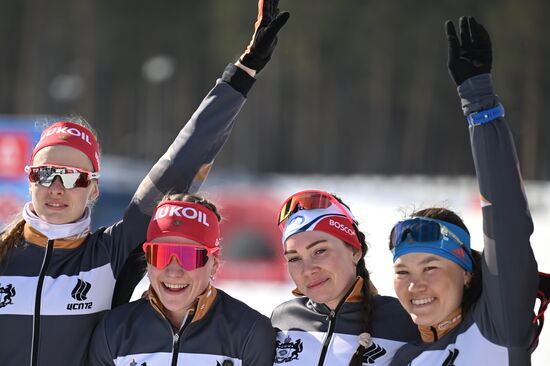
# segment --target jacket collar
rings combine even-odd
[[[339,304],[335,310],[340,309],[343,304],[348,303],[359,303],[363,301],[363,296],[362,291],[364,280],[361,276],[357,276],[355,281],[352,287],[348,291],[345,297]],[[314,308],[318,312],[323,314],[332,312],[325,304],[319,303],[315,303],[313,300],[309,299],[308,303],[308,307]],[[377,290],[371,281],[369,281],[369,290],[372,295],[379,295]],[[302,297],[306,296],[296,288],[292,292],[293,296]]]
[[[213,303],[217,295],[217,289],[209,284],[206,290],[200,295],[198,297],[190,308],[189,311],[189,315],[193,315],[191,322],[195,322],[203,318],[207,314]],[[157,295],[152,286],[149,286],[149,288],[145,295],[146,298],[148,298],[152,306],[158,313],[165,318],[167,318],[166,316],[167,310],[161,302]]]
[[[441,322],[434,326],[418,326],[421,336],[422,340],[427,343],[431,343],[436,341],[448,333],[461,323],[462,319],[462,308],[460,307],[450,314]]]
[[[346,298],[346,302],[361,302],[363,298],[362,292],[362,288],[364,280],[361,276],[357,276],[356,280],[353,286],[351,291]],[[369,280],[369,290],[372,295],[378,295],[378,292],[372,281]],[[292,294],[297,297],[301,297],[305,296],[298,288],[292,289]]]
[[[24,239],[28,242],[42,247],[46,247],[49,239],[37,230],[27,223],[25,223],[23,233]],[[69,238],[59,239],[54,240],[54,249],[73,249],[79,247],[86,240],[87,236],[86,236],[73,239]]]

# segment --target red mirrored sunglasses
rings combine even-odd
[[[284,231],[286,220],[294,213],[300,210],[324,209],[334,205],[349,219],[351,223],[357,225],[357,222],[351,213],[349,209],[344,206],[341,202],[332,195],[326,192],[318,190],[305,190],[294,194],[287,198],[283,203],[279,211],[278,224],[281,231]]]
[[[143,245],[143,249],[147,262],[148,263],[161,270],[168,266],[172,259],[172,258],[176,258],[178,264],[186,270],[191,271],[201,267],[205,266],[210,255],[219,251],[219,247],[215,247],[213,248],[192,244],[145,242]]]

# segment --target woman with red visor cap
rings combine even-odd
[[[124,365],[185,365],[208,366],[214,365],[233,366],[272,366],[274,350],[275,335],[268,318],[241,302],[212,286],[210,282],[219,267],[220,236],[219,225],[220,216],[213,204],[199,197],[187,195],[182,197],[174,196],[159,204],[148,228],[147,239],[143,246],[148,266],[149,287],[147,297],[116,308],[108,313],[95,330],[90,347],[89,362],[91,366]]]
[[[524,191],[512,136],[504,117],[504,111],[493,89],[491,76],[492,50],[488,31],[471,17],[461,17],[459,37],[451,20],[445,24],[449,43],[449,71],[458,88],[463,110],[468,122],[472,149],[480,192],[483,217],[484,249],[482,254],[470,248],[470,235],[463,221],[453,212],[447,209],[434,207],[414,212],[408,219],[398,222],[392,230],[390,242],[394,263],[394,287],[401,303],[421,331],[422,341],[405,345],[397,352],[391,365],[446,365],[523,366],[530,365],[530,355],[536,345],[536,337],[541,325],[533,321],[538,282],[537,266],[530,243],[533,225]]]
[[[338,198],[326,192],[312,190],[295,193],[283,203],[279,216],[279,224],[283,235],[282,239],[289,272],[297,288],[292,292],[297,297],[278,306],[273,312],[271,319],[277,333],[275,364],[283,364],[291,366],[360,366],[364,364],[388,365],[395,351],[407,342],[419,339],[418,331],[396,298],[379,295],[370,280],[364,259],[368,249],[364,235],[358,228],[357,223],[348,207]]]
[[[237,63],[228,65],[220,78],[164,155],[153,167],[141,183],[121,220],[109,227],[90,232],[90,206],[99,195],[100,155],[97,139],[90,129],[82,124],[64,121],[57,122],[46,128],[34,150],[28,171],[29,176],[31,201],[23,208],[22,219],[17,220],[0,234],[0,323],[2,331],[0,346],[0,363],[4,366],[72,366],[84,364],[92,332],[104,313],[111,308],[115,283],[130,252],[145,241],[147,225],[157,202],[169,191],[195,192],[206,176],[215,158],[231,132],[234,119],[246,100],[246,95],[254,83],[253,75],[267,64],[275,46],[277,33],[289,17],[287,13],[278,14],[277,0],[260,0],[256,25],[252,41]]]

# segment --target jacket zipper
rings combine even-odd
[[[335,324],[335,318],[336,312],[335,310],[331,310],[329,315],[328,316],[329,324],[328,331],[323,342],[323,344],[317,365],[320,366],[324,365],[324,363],[328,349],[332,336],[334,332]]]
[[[438,341],[439,337],[438,336],[437,330],[433,327],[430,327],[431,330],[433,334],[434,338],[434,342]]]
[[[353,290],[355,283],[340,301],[334,310],[330,310],[328,317],[329,323],[328,331],[325,337],[317,365],[319,366],[323,366],[328,350],[335,327],[336,319],[336,315],[345,302],[348,297]]]
[[[182,324],[178,332],[174,333],[173,334],[173,342],[172,361],[171,366],[177,366],[180,344],[183,333],[189,324],[192,320],[192,317],[189,317],[190,313],[188,310],[182,322]],[[172,328],[169,322],[168,321],[171,330]]]
[[[48,240],[46,250],[41,268],[39,274],[35,297],[35,305],[33,317],[33,331],[31,345],[31,357],[30,366],[36,366],[38,363],[38,358],[40,331],[41,302],[41,298],[43,285],[45,277],[53,251],[54,240]]]
[[[177,366],[178,357],[179,353],[180,335],[179,333],[175,333],[173,336],[173,344],[172,361],[171,365],[173,366]]]

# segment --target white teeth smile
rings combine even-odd
[[[174,289],[182,289],[187,287],[189,285],[179,284],[175,284],[163,283],[167,288]]]
[[[422,305],[430,303],[436,299],[434,297],[430,297],[430,298],[419,299],[415,299],[411,300],[412,304],[415,305]]]
[[[50,206],[57,207],[62,207],[63,205],[64,204],[51,203],[47,204]]]

